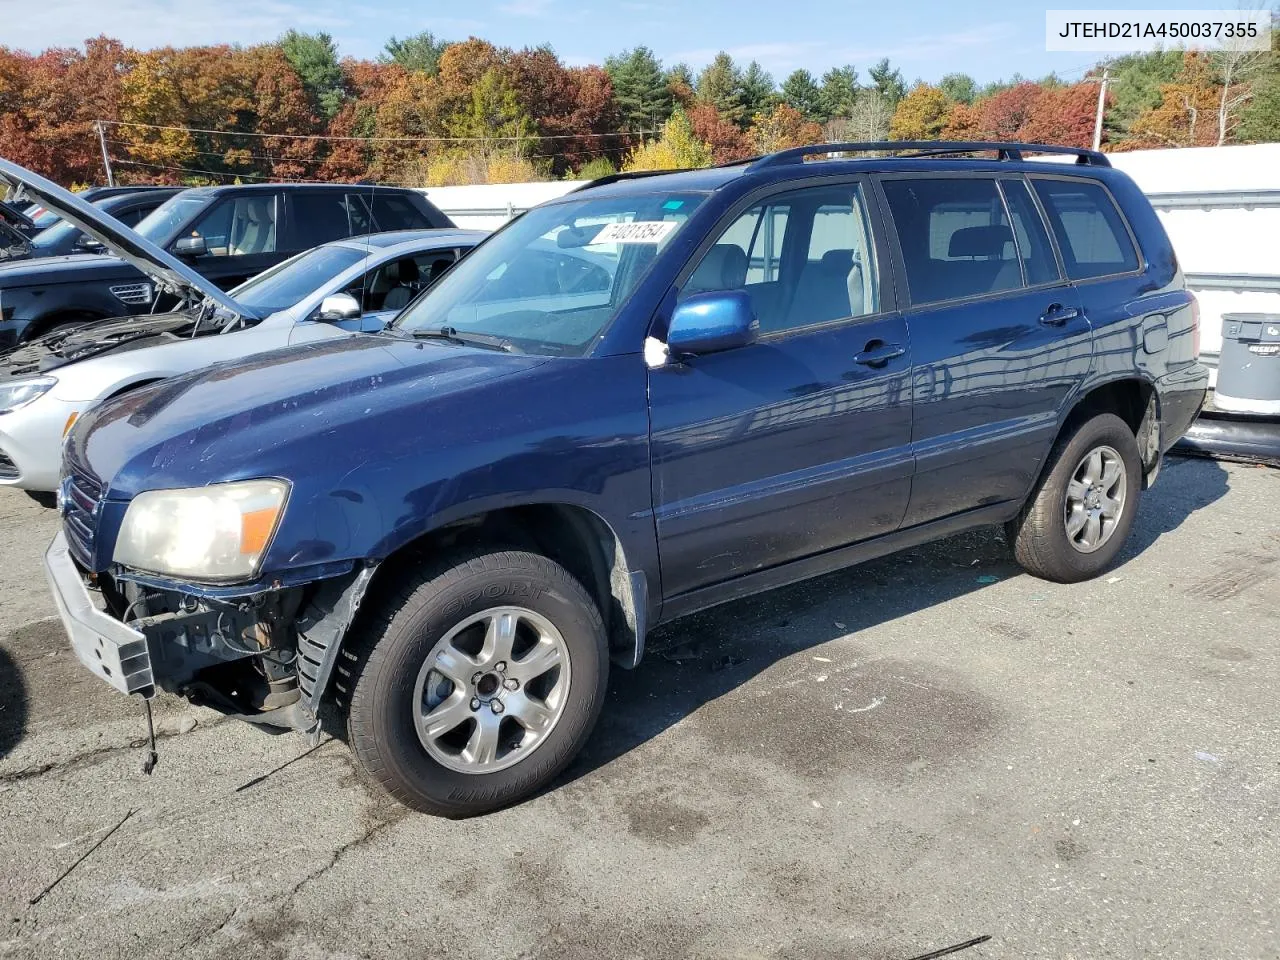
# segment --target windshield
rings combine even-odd
[[[673,238],[703,199],[702,194],[661,194],[574,199],[534,208],[466,256],[394,322],[400,332],[437,332],[449,327],[461,337],[478,334],[504,338],[524,352],[577,356],[584,354],[634,290],[659,253]]]
[[[365,258],[365,251],[341,245],[318,247],[294,257],[258,275],[231,291],[231,296],[239,303],[252,308],[263,316],[293,306]]]
[[[79,229],[67,221],[58,219],[51,225],[42,230],[33,237],[31,241],[33,247],[37,249],[49,249],[58,247],[67,242],[70,237],[74,236],[78,237],[82,234]],[[93,206],[97,207],[105,213],[111,212],[104,205],[108,200],[95,202],[90,200]],[[94,240],[93,247],[100,250],[100,246]]]
[[[173,196],[150,213],[134,227],[134,231],[161,248],[166,248],[182,229],[202,210],[215,200],[215,194],[184,193]]]

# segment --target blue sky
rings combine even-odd
[[[887,55],[908,79],[936,80],[947,72],[966,71],[983,83],[1020,73],[1035,78],[1052,70],[1067,79],[1077,79],[1094,60],[1089,54],[1044,52],[1044,7],[1008,0],[978,4],[917,0],[857,4],[843,0],[573,0],[471,0],[467,3],[408,3],[397,0],[65,0],[40,5],[27,0],[0,0],[0,43],[29,50],[77,44],[86,37],[105,32],[137,47],[223,42],[252,43],[272,39],[287,28],[329,31],[345,55],[373,57],[390,34],[404,36],[426,29],[451,40],[475,34],[502,45],[520,46],[550,43],[569,64],[599,62],[607,55],[641,43],[650,46],[668,65],[683,60],[697,69],[723,48],[742,61],[757,59],[779,79],[802,66],[819,75],[834,64],[853,63],[865,79],[867,65]],[[1193,3],[1128,1],[1126,8],[1208,8],[1213,2]],[[1071,6],[1059,0],[1053,8]]]

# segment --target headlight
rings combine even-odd
[[[162,575],[204,581],[232,581],[254,577],[282,516],[290,485],[274,478],[216,484],[199,488],[147,491],[133,498],[126,512],[114,551],[114,561],[125,566]]]
[[[38,398],[52,388],[57,383],[56,378],[50,377],[40,377],[17,381],[0,386],[0,413],[10,412]]]

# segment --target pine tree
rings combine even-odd
[[[782,101],[798,111],[807,119],[821,123],[829,119],[823,106],[822,92],[812,74],[803,69],[798,69],[788,76],[781,89]]]
[[[729,54],[721,51],[698,76],[695,87],[699,100],[711,104],[728,120],[743,127],[747,119],[744,101],[743,75]]]
[[[625,129],[637,132],[651,130],[670,116],[672,108],[672,97],[661,63],[647,46],[639,46],[605,60],[605,70],[609,74]]]
[[[855,68],[851,65],[828,70],[822,77],[821,100],[821,107],[826,119],[839,118],[848,118],[858,98],[858,74]]]
[[[345,95],[342,70],[338,59],[336,46],[328,33],[309,34],[290,29],[280,38],[279,44],[286,57],[300,77],[306,90],[318,112],[327,118],[332,118],[342,106]]]
[[[411,71],[419,71],[434,77],[439,71],[439,61],[449,42],[435,37],[430,31],[424,31],[418,34],[400,39],[393,35],[384,46],[384,51],[377,59],[382,63],[395,63]]]
[[[749,123],[756,114],[770,113],[779,100],[775,82],[771,74],[764,70],[758,62],[752,60],[742,77],[740,98],[744,113],[744,123]]]
[[[977,85],[975,80],[966,73],[952,73],[943,76],[938,86],[947,97],[954,102],[972,105],[977,95]]]

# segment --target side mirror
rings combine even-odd
[[[355,319],[361,316],[361,305],[351,294],[337,293],[324,298],[317,314],[317,320],[324,322],[334,322]]]
[[[197,235],[180,237],[173,245],[172,252],[179,256],[197,257],[207,254],[207,246],[204,237]]]
[[[755,341],[759,327],[750,295],[744,290],[714,291],[691,296],[676,307],[669,326],[667,345],[670,355],[711,353],[747,345]]]
[[[102,243],[90,236],[81,234],[74,244],[75,249],[86,252],[100,252],[104,250]]]

